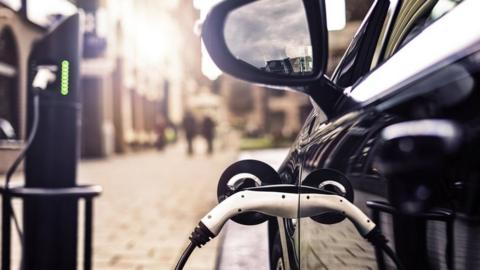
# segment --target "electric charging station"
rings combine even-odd
[[[80,14],[76,14],[58,23],[56,27],[35,45],[29,59],[31,82],[38,66],[50,66],[56,74],[56,80],[40,93],[40,121],[36,136],[26,157],[25,167],[26,187],[39,188],[66,188],[76,186],[76,174],[79,155],[79,139],[81,120],[81,107],[79,91],[79,68],[81,53],[81,47]],[[26,269],[75,269],[77,252],[77,222],[78,210],[76,199],[67,198],[46,200],[35,198],[27,198],[24,202],[24,260]],[[29,112],[28,126],[32,125],[32,116]],[[29,106],[31,109],[31,98],[29,98]],[[29,95],[35,90],[29,89]]]
[[[30,54],[29,63],[28,115],[27,120],[30,134],[23,150],[9,170],[5,186],[0,188],[2,199],[2,270],[9,270],[11,266],[11,222],[14,215],[10,202],[14,199],[23,199],[23,232],[17,227],[21,243],[21,269],[33,270],[40,269],[77,269],[78,223],[78,204],[80,199],[85,200],[84,222],[83,269],[91,270],[93,223],[93,199],[101,193],[101,187],[89,185],[81,186],[76,184],[77,166],[80,154],[81,102],[81,95],[79,91],[79,79],[80,73],[82,25],[81,14],[78,13],[57,22],[44,37],[35,44]],[[20,163],[25,156],[25,186],[10,187],[8,183],[11,175]]]

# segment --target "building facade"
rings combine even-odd
[[[133,149],[154,146],[157,140],[157,124],[164,123],[174,126],[181,125],[184,112],[188,106],[203,106],[201,100],[205,100],[205,94],[209,95],[209,82],[201,73],[201,52],[200,37],[194,33],[194,27],[199,15],[191,0],[164,1],[146,0],[71,0],[84,14],[84,29],[83,60],[81,64],[81,88],[83,104],[82,119],[82,156],[87,157],[107,157],[116,153],[123,153]],[[28,57],[33,43],[47,31],[26,19],[26,12],[12,8],[11,4],[5,4],[0,0],[0,148],[1,153],[0,172],[13,159],[21,146],[26,132],[26,102]]]
[[[28,59],[33,43],[42,36],[45,30],[27,20],[19,12],[0,2],[0,172],[4,172],[13,161],[18,154],[19,150],[23,145],[27,130],[26,118],[27,110],[28,66]]]
[[[158,136],[156,128],[159,123],[175,126],[181,125],[183,113],[190,100],[207,82],[201,74],[200,38],[193,31],[195,23],[199,16],[198,11],[193,8],[193,2],[188,0],[174,1],[130,0],[106,1],[77,1],[78,6],[87,14],[84,61],[82,65],[82,81],[84,96],[83,156],[88,157],[104,157],[112,154],[155,145]]]

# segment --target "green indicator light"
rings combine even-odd
[[[69,61],[65,60],[64,59],[61,63],[61,94],[65,96],[68,95],[69,91]]]

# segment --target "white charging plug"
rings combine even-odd
[[[345,215],[355,226],[361,235],[365,236],[375,228],[375,224],[357,207],[346,199],[338,195],[309,193],[303,194],[282,192],[246,190],[234,194],[220,203],[201,219],[201,223],[215,236],[219,233],[226,222],[231,218],[241,213],[248,212],[259,212],[267,215],[286,218],[300,218],[316,216],[329,212],[339,213]]]

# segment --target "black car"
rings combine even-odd
[[[371,216],[389,238],[405,269],[480,269],[480,202],[477,195],[480,190],[479,140],[480,122],[480,29],[480,0],[378,0],[373,3],[342,59],[330,79],[325,75],[328,53],[328,33],[324,0],[226,0],[214,7],[204,23],[203,40],[215,63],[225,72],[250,82],[302,92],[309,96],[314,107],[278,173],[282,184],[308,185],[342,194]],[[394,265],[377,250],[370,248],[341,215],[329,214],[313,218],[269,220],[270,263],[272,269],[389,269]],[[303,208],[299,199],[299,212]]]

